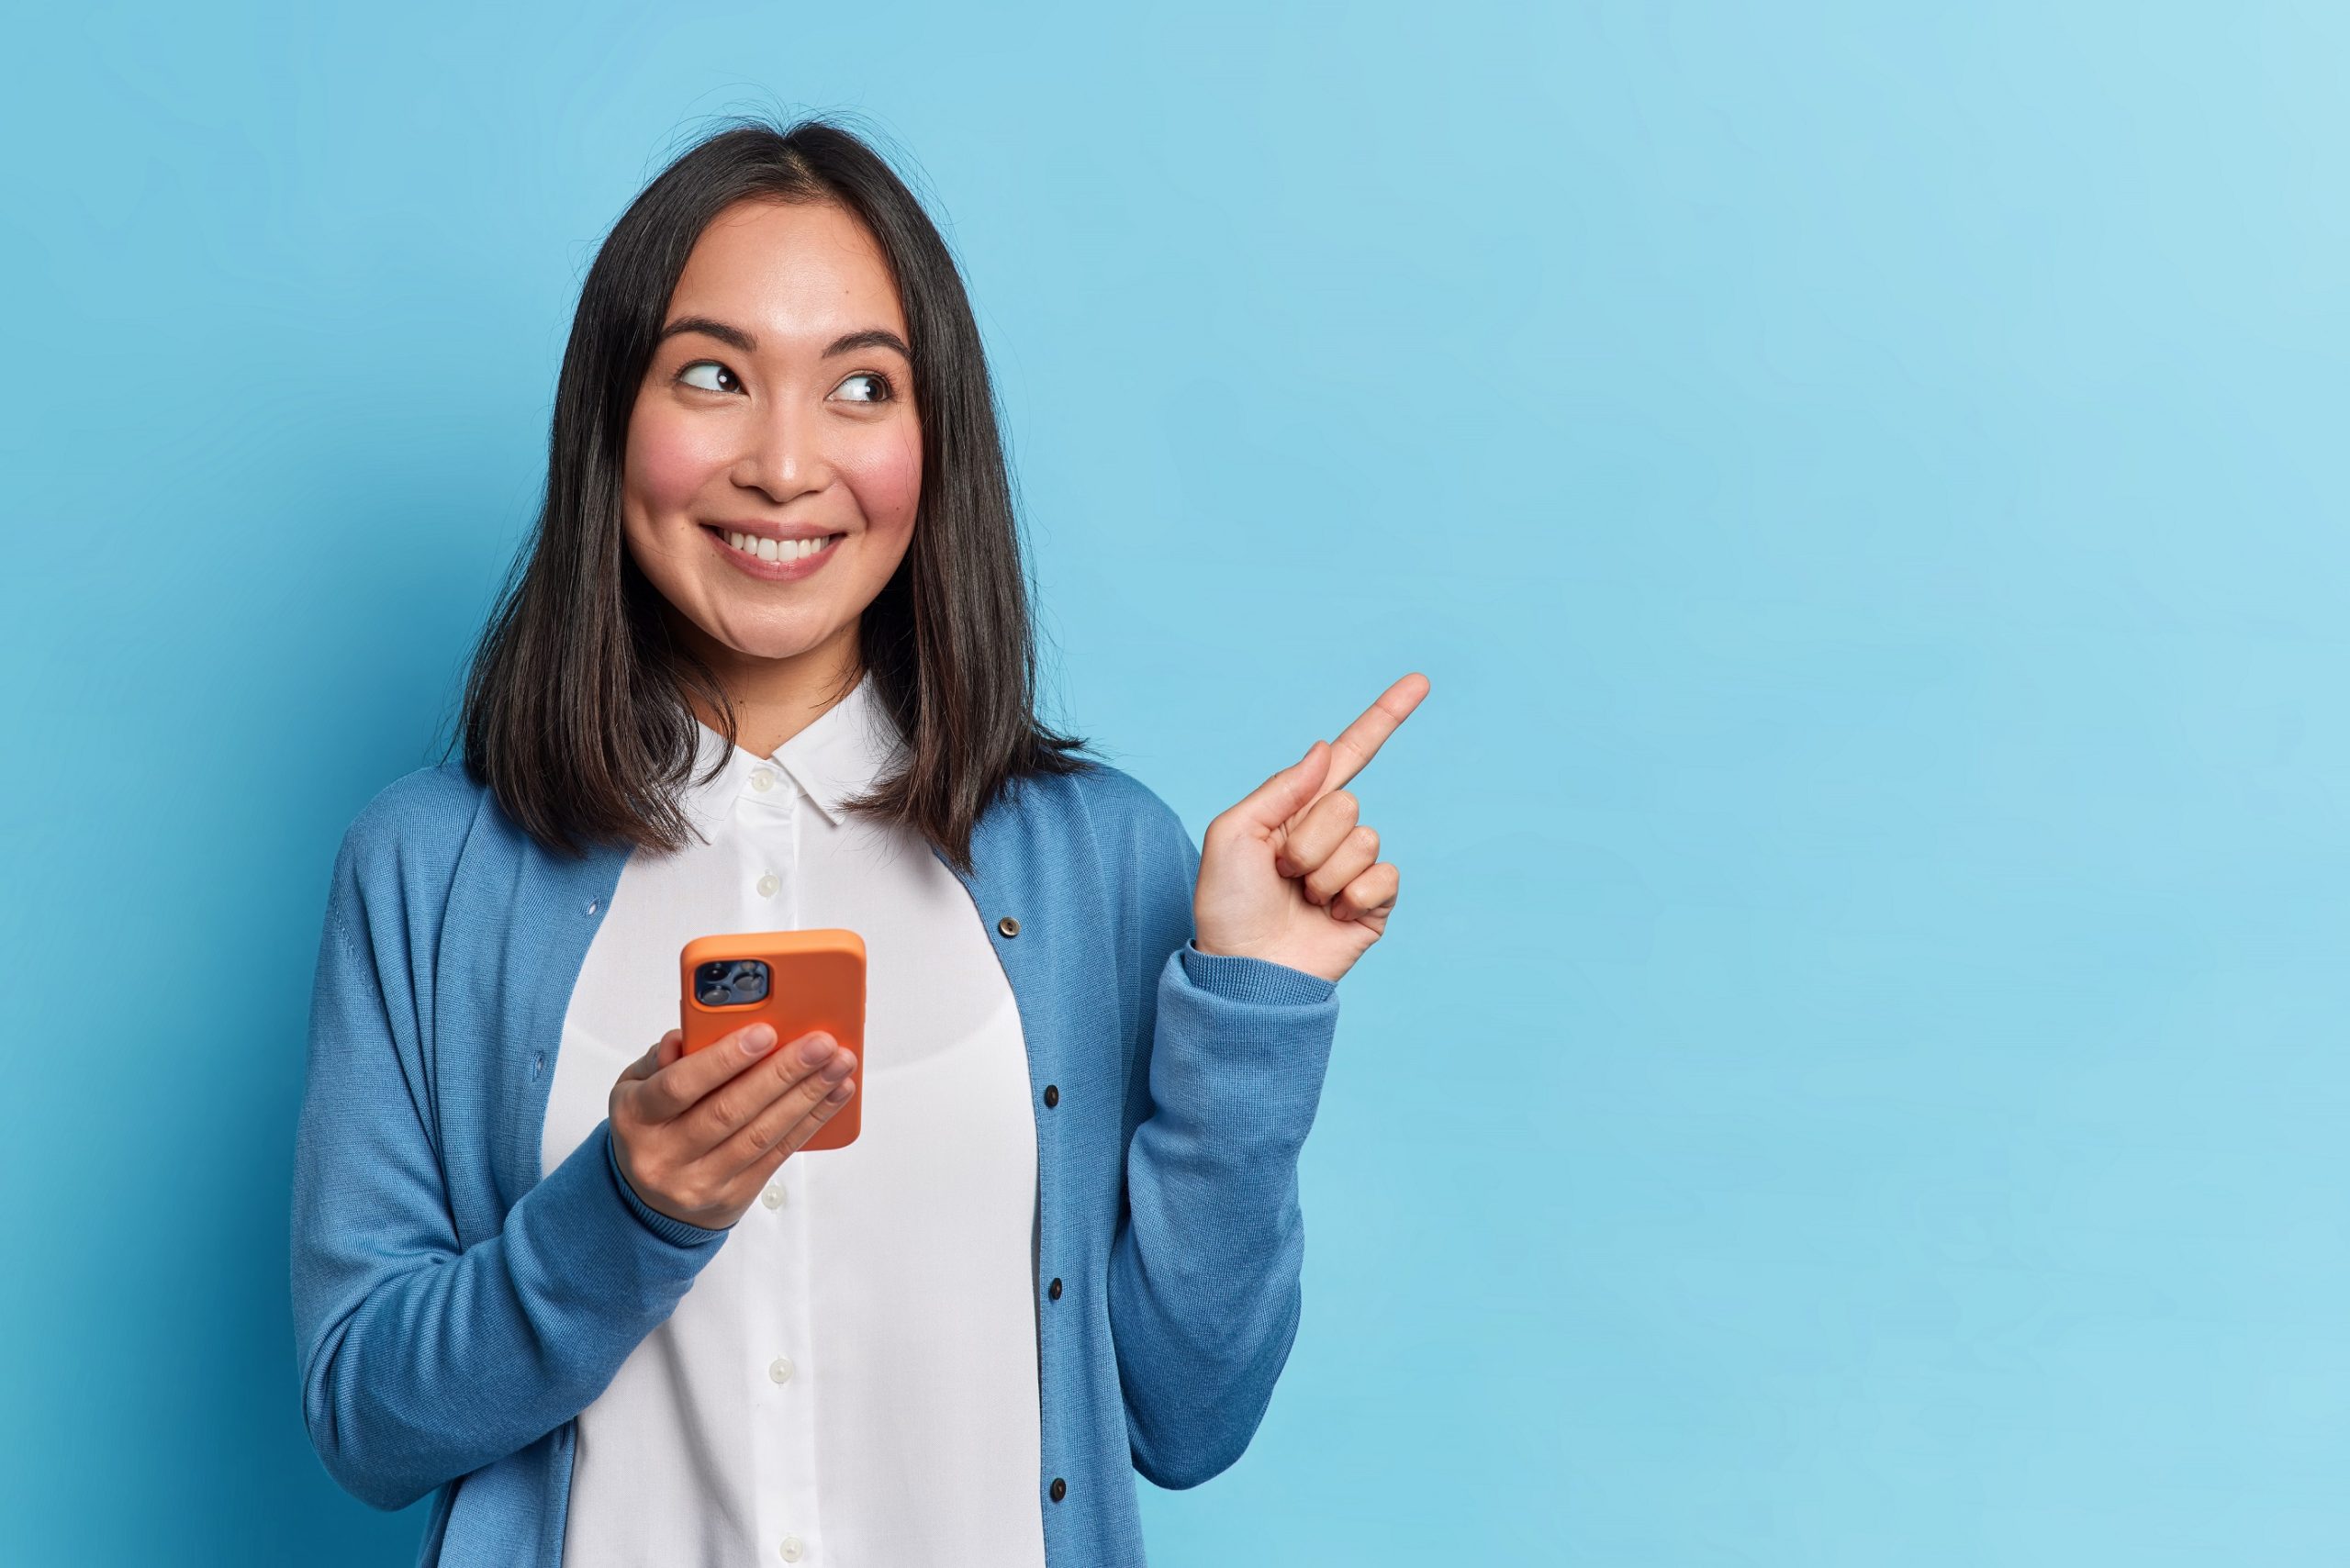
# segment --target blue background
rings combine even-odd
[[[713,114],[852,110],[934,203],[967,270],[1003,393],[1051,656],[1052,709],[1175,804],[1193,830],[1415,668],[1434,689],[1358,787],[1404,883],[1391,935],[1344,983],[1339,1043],[1303,1173],[1308,1234],[1304,1332],[1250,1453],[1196,1492],[1142,1491],[1154,1563],[2003,1564],[2311,1562],[2350,1556],[2344,1013],[2350,233],[2340,8],[1832,5],[1116,8],[620,6],[85,6],[18,20],[0,78],[4,508],[0,989],[9,1002],[5,1509],[25,1563],[408,1563],[426,1514],[375,1515],[332,1486],[303,1432],[285,1283],[288,1177],[309,976],[336,839],[375,789],[437,755],[470,641],[538,495],[550,396],[577,283],[606,226]],[[125,998],[81,967],[128,955],[149,986]]]

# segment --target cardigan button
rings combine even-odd
[[[1044,1103],[1049,1108],[1057,1105],[1059,1098],[1059,1094],[1057,1086],[1048,1084],[1044,1093]]]
[[[1063,1292],[1063,1282],[1058,1278],[1054,1278],[1050,1283],[1048,1293],[1050,1299],[1058,1300]]]
[[[1001,918],[998,923],[998,928],[1002,935],[1007,937],[1016,936],[1020,930],[1020,924],[1016,918],[1007,915]]]
[[[1064,1479],[1057,1477],[1053,1482],[1050,1490],[1050,1495],[1053,1500],[1058,1503],[1065,1497],[1067,1491],[1067,1486]]]

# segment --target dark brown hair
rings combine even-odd
[[[473,654],[463,701],[464,766],[525,832],[564,852],[611,841],[669,851],[694,833],[677,801],[698,754],[699,727],[686,693],[699,694],[734,738],[734,713],[712,670],[670,638],[662,598],[630,557],[622,528],[622,465],[631,412],[677,283],[698,237],[724,208],[745,199],[835,203],[865,223],[892,268],[908,328],[923,459],[916,522],[904,561],[861,616],[858,652],[880,703],[910,741],[907,766],[847,804],[912,827],[968,873],[973,823],[1014,777],[1082,770],[1088,742],[1043,729],[1035,717],[1035,653],[1025,570],[988,367],[962,280],[946,242],[913,194],[865,140],[823,118],[789,125],[738,118],[688,148],[646,185],[606,237],[584,282],[556,387],[543,505]]]

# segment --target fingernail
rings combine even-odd
[[[846,1053],[843,1053],[828,1063],[822,1070],[823,1077],[834,1080],[838,1080],[846,1076],[854,1066],[854,1058]]]
[[[830,1036],[820,1033],[808,1038],[802,1047],[801,1052],[804,1061],[811,1065],[822,1064],[831,1057],[835,1045]]]
[[[776,1033],[771,1025],[762,1023],[750,1025],[744,1033],[744,1045],[747,1055],[756,1056],[762,1054],[776,1043]]]

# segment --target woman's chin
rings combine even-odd
[[[770,662],[798,657],[811,653],[825,643],[828,628],[801,624],[795,616],[791,624],[778,625],[762,618],[745,618],[745,623],[721,623],[715,638],[738,657]]]

